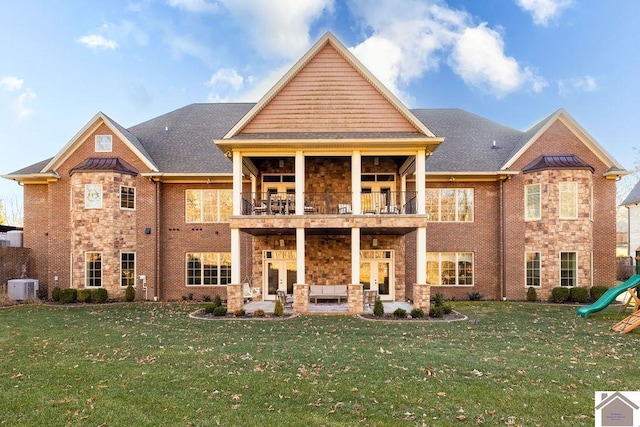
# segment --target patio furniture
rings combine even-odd
[[[318,299],[325,300],[333,300],[337,299],[338,303],[341,303],[341,300],[347,300],[347,285],[310,285],[309,297],[312,302],[317,303]]]
[[[398,206],[394,205],[389,205],[387,206],[383,206],[381,210],[381,213],[384,214],[399,214],[400,212]]]
[[[338,204],[338,213],[341,214],[350,214],[352,213],[351,206],[350,204]]]
[[[247,300],[248,299],[254,300],[253,299],[261,294],[261,292],[260,288],[254,288],[250,287],[249,283],[243,283],[243,299]]]
[[[283,308],[289,307],[293,308],[293,297],[286,294],[286,291],[282,290],[277,290],[277,295],[278,301],[279,299],[282,304]]]
[[[267,210],[267,206],[262,202],[258,203],[254,200],[253,204],[254,206],[253,210],[255,215],[261,215],[266,214]]]

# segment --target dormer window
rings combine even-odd
[[[111,152],[112,150],[112,135],[96,135],[95,138],[95,152]]]

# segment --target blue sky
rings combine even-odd
[[[0,175],[9,173],[56,154],[99,110],[128,127],[193,102],[257,101],[325,31],[331,31],[389,88],[411,108],[461,108],[523,131],[559,108],[565,109],[625,167],[633,168],[639,144],[636,129],[640,114],[640,41],[635,24],[640,13],[640,2],[621,0],[346,0],[109,0],[88,2],[81,0],[14,1],[4,0],[0,22]],[[17,184],[1,179],[0,200],[21,199],[23,193]]]

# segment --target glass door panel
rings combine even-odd
[[[278,288],[279,278],[279,262],[271,261],[266,261],[267,281],[267,295],[275,296]]]
[[[297,263],[294,261],[290,261],[285,263],[286,273],[286,293],[292,295],[293,293],[293,286],[296,282],[297,276]]]
[[[389,296],[390,293],[389,280],[390,279],[389,274],[390,266],[388,261],[379,261],[375,264],[377,264],[377,271],[378,291],[381,296],[385,295]]]
[[[363,290],[369,290],[371,286],[371,275],[370,270],[371,264],[368,262],[361,262],[360,265],[360,282],[363,286]]]

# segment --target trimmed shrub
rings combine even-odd
[[[127,302],[131,302],[134,301],[135,297],[135,290],[133,286],[132,285],[128,285],[126,288],[125,293],[125,299]]]
[[[210,302],[211,300],[211,299],[210,295],[206,294],[204,296],[203,294],[203,298],[202,296],[204,302]]]
[[[586,287],[574,287],[570,289],[570,293],[569,297],[571,301],[578,303],[586,303],[588,298],[588,291]]]
[[[61,288],[59,287],[54,287],[52,290],[52,300],[56,302],[60,301],[61,292]]]
[[[234,312],[234,316],[238,317],[242,317],[246,315],[246,312],[242,307]]]
[[[433,305],[430,308],[429,312],[429,316],[435,318],[440,318],[444,316],[444,310],[443,306],[439,306]]]
[[[96,303],[104,303],[107,301],[108,297],[108,293],[106,289],[104,288],[99,288],[95,289],[91,289],[91,301],[95,302]]]
[[[213,304],[215,307],[219,307],[222,306],[222,300],[220,296],[219,295],[215,295],[213,302]]]
[[[284,313],[284,309],[282,304],[280,300],[279,299],[275,301],[274,311],[274,315],[278,317],[282,316]]]
[[[468,295],[470,301],[478,301],[482,300],[483,296],[480,292],[469,292]]]
[[[537,300],[537,293],[536,289],[532,286],[531,286],[527,289],[526,300],[532,302],[538,301]]]
[[[214,308],[213,313],[214,316],[221,317],[226,315],[227,311],[226,307],[220,306]]]
[[[382,302],[379,297],[377,297],[374,304],[373,314],[377,317],[380,317],[384,315],[384,307]]]
[[[260,309],[255,309],[257,310],[253,311],[253,316],[256,317],[265,317],[265,313],[264,310]]]
[[[570,293],[570,291],[568,287],[556,287],[552,289],[551,301],[557,303],[563,303],[568,301]]]
[[[590,296],[592,301],[597,301],[609,288],[608,286],[602,285],[598,285],[596,286],[592,286],[590,290]]]
[[[444,302],[444,299],[441,293],[436,293],[434,299],[434,305],[438,307],[442,306]]]
[[[401,308],[397,308],[392,314],[394,318],[406,318],[406,310]]]
[[[445,315],[450,314],[453,310],[452,305],[448,303],[444,303],[441,307],[442,307],[444,316]]]
[[[73,288],[66,288],[61,290],[60,295],[60,302],[65,303],[72,303],[77,301],[77,290]]]
[[[91,290],[87,289],[82,289],[77,291],[77,298],[78,302],[85,303],[90,303],[91,301]]]
[[[410,314],[411,314],[412,318],[423,318],[424,316],[424,310],[421,308],[413,308]]]
[[[204,312],[207,314],[213,314],[215,307],[216,309],[215,305],[211,304],[209,304],[204,307]]]

